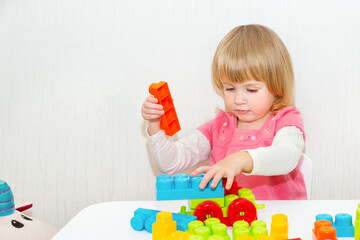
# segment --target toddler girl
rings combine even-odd
[[[215,187],[223,177],[227,178],[226,189],[230,188],[235,178],[239,186],[251,189],[257,200],[306,199],[306,191],[303,176],[297,167],[304,145],[304,137],[303,122],[298,110],[292,106],[294,97],[294,76],[290,56],[285,46],[277,34],[268,28],[260,25],[243,25],[235,28],[224,37],[219,44],[213,59],[212,68],[212,77],[215,87],[221,94],[224,100],[226,112],[219,110],[215,118],[199,127],[187,137],[175,142],[160,129],[160,117],[163,113],[162,107],[154,96],[148,96],[144,102],[141,110],[143,118],[149,121],[147,131],[149,135],[148,144],[151,155],[159,169],[169,174],[181,171],[209,159],[210,166],[202,166],[193,171],[192,175],[205,174],[199,188],[204,188],[209,181],[213,179],[211,186]]]

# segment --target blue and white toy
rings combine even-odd
[[[56,234],[57,230],[53,227],[45,223],[32,218],[28,216],[20,211],[26,210],[32,207],[32,203],[26,206],[21,208],[15,208],[13,193],[8,185],[5,181],[0,180],[0,239],[13,240],[22,240],[26,239],[47,240],[52,238]]]

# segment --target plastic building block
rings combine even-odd
[[[251,223],[251,235],[256,239],[261,236],[268,236],[268,232],[266,227],[266,223],[264,221],[260,220],[256,220]]]
[[[245,220],[249,222],[250,225],[252,221],[257,220],[257,211],[255,206],[252,202],[245,198],[239,198],[238,195],[231,194],[224,197],[220,198],[195,199],[191,200],[190,209],[191,214],[198,216],[198,220],[204,221],[210,217],[214,217],[220,219],[220,221],[228,226],[232,226],[235,221],[241,220]],[[248,196],[253,195],[250,189],[241,189],[241,192],[249,192]],[[186,212],[186,209],[181,211]]]
[[[256,240],[274,240],[274,238],[270,236],[264,235],[257,237]]]
[[[340,213],[335,215],[335,222],[332,221],[333,219],[331,215],[327,214],[319,214],[316,216],[316,220],[327,220],[331,222],[333,227],[336,229],[336,237],[354,237],[354,227],[352,223],[352,216],[349,214],[344,213]]]
[[[220,206],[216,203],[212,201],[204,201],[196,207],[194,211],[194,215],[197,216],[198,220],[205,222],[209,217],[219,219],[222,223],[223,221],[223,212]]]
[[[233,225],[232,233],[233,239],[237,239],[241,236],[250,236],[250,232],[249,223],[245,221],[238,221],[233,224]]]
[[[239,240],[255,240],[253,237],[248,235],[249,236],[245,235],[243,236],[241,236],[236,239]]]
[[[156,190],[157,200],[175,200],[190,199],[213,198],[217,198],[224,197],[224,189],[221,182],[219,183],[217,187],[213,188],[210,187],[211,181],[208,184],[204,189],[199,189],[200,182],[202,181],[203,175],[201,175],[194,177],[190,175],[190,178],[185,174],[175,174],[172,179],[171,176],[172,175],[162,174],[157,176],[156,185]]]
[[[247,221],[247,222],[251,224],[251,222],[257,219],[257,211],[255,205],[250,201],[244,198],[238,198],[231,202],[231,203],[228,208],[228,218],[229,222],[231,225],[235,222],[241,220]]]
[[[130,222],[131,226],[134,230],[139,231],[143,230],[145,228],[147,232],[151,233],[152,231],[152,226],[154,222],[155,224],[156,218],[156,213],[157,215],[160,211],[156,210],[139,208],[134,212],[134,216],[131,220]],[[183,231],[187,230],[188,226],[189,223],[197,219],[196,216],[192,216],[188,215],[174,213],[172,214],[172,218],[177,224],[177,230]]]
[[[272,216],[271,228],[270,232],[270,236],[274,238],[274,240],[288,239],[288,223],[287,216],[284,214],[276,214]]]
[[[153,227],[152,238],[154,240],[161,240],[165,237],[171,234],[176,231],[176,222],[172,220],[172,214],[169,212],[159,212],[156,216],[156,222],[153,224],[152,229]]]
[[[175,231],[175,232],[171,234],[164,238],[162,239],[165,240],[187,240],[192,236],[196,236],[190,233],[179,231]]]
[[[360,240],[360,204],[359,202],[358,207],[356,211],[355,227],[355,238],[356,240]]]
[[[190,237],[189,236],[188,240],[204,240],[206,239],[199,235],[194,235]]]
[[[189,238],[189,240],[194,239],[194,240],[199,239],[209,240],[213,239],[214,240],[221,239],[226,240],[230,240],[230,236],[227,233],[227,227],[225,224],[221,223],[219,219],[214,218],[210,218],[205,221],[205,225],[204,227],[204,223],[200,221],[196,221],[189,223],[188,230],[188,232],[202,237],[203,238],[197,238],[193,237]]]
[[[336,240],[336,229],[331,226],[332,224],[330,221],[326,220],[317,220],[314,224],[313,235],[313,239],[316,240]]]
[[[166,82],[162,81],[158,83],[154,83],[150,85],[149,90],[150,94],[154,95],[154,97],[158,99],[159,102],[163,107],[164,114],[161,117],[161,119],[160,128],[163,129],[168,136],[172,136],[181,129],[177,115],[175,109],[168,85]]]
[[[8,185],[5,181],[0,180],[0,217],[7,216],[13,214],[15,211],[15,207],[13,194],[9,186]]]
[[[244,221],[238,221],[233,224],[233,228],[232,232],[233,236],[233,239],[239,239],[239,237],[246,236],[251,236],[255,238],[253,239],[259,239],[260,236],[268,236],[268,233],[265,222],[261,220],[256,220],[251,223],[251,228],[249,228],[249,226],[248,222]]]
[[[246,188],[242,188],[238,190],[238,197],[241,198],[245,198],[252,202],[255,205],[256,209],[261,209],[265,208],[265,205],[263,204],[256,204],[255,201],[255,196],[250,189]]]

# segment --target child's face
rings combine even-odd
[[[269,115],[269,111],[274,101],[274,97],[269,91],[265,83],[263,82],[252,80],[242,83],[237,83],[223,82],[224,100],[226,109],[236,115],[238,119],[238,127],[243,128],[256,129],[260,129],[266,120]]]

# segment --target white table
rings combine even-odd
[[[134,231],[130,225],[130,220],[133,216],[134,211],[138,208],[143,208],[154,209],[164,211],[177,212],[180,210],[180,206],[187,205],[187,201],[181,200],[179,201],[127,201],[109,202],[93,205],[86,208],[81,211],[53,237],[54,240],[87,239],[87,240],[96,239],[126,239],[137,240],[152,239],[152,235],[144,230],[142,231]],[[360,200],[312,200],[308,201],[255,201],[259,204],[263,203],[267,206],[263,209],[258,211],[258,219],[266,221],[268,230],[270,233],[271,216],[277,213],[282,213],[288,215],[289,229],[289,238],[295,238],[300,237],[304,240],[312,240],[312,231],[316,215],[322,213],[326,213],[330,214],[334,217],[337,213],[347,213],[352,215],[354,224],[357,206]],[[231,237],[231,226],[227,230]],[[353,238],[341,238],[344,239],[355,239]]]

